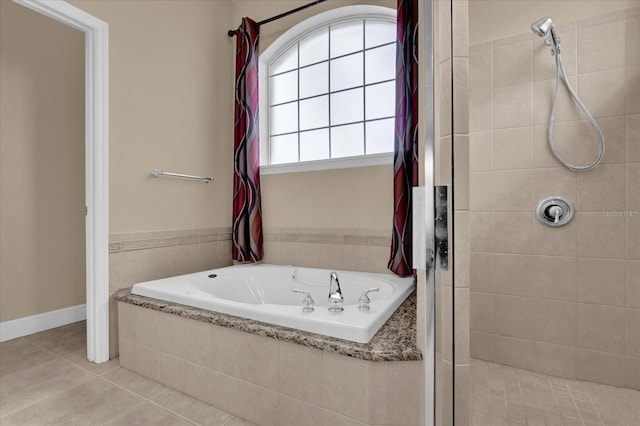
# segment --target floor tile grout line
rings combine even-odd
[[[198,423],[188,419],[179,414],[174,412],[166,407],[159,404],[151,399],[158,396],[172,388],[171,388],[153,380],[140,375],[141,377],[159,384],[166,387],[156,394],[152,396],[148,397],[143,396],[121,385],[110,380],[105,377],[99,376],[98,377],[109,384],[121,389],[133,395],[141,400],[141,403],[137,405],[131,409],[126,411],[128,412],[145,404],[149,404],[153,405],[174,416],[186,421],[188,423],[193,425],[198,426]],[[120,366],[117,368],[130,371]],[[115,420],[115,418],[108,420],[111,421]],[[119,414],[116,418],[121,416]],[[122,413],[123,416],[125,413]]]
[[[97,379],[115,386],[136,397],[142,401],[138,404],[125,412],[129,412],[135,408],[139,407],[148,400],[132,391],[112,382],[98,374],[91,371],[65,358],[61,355],[31,341],[30,343],[43,350],[53,355],[58,359],[63,361],[72,366],[81,370]],[[25,409],[27,409],[37,404],[47,400],[76,387],[83,385],[85,383],[79,383],[68,387],[68,388],[58,391],[51,395],[19,409],[2,416],[3,417],[14,414]],[[119,415],[110,419],[105,423],[107,423],[121,416]],[[119,366],[111,371],[114,371],[122,367]]]
[[[12,415],[24,410],[29,409],[35,405],[43,402],[48,400],[77,387],[84,385],[87,382],[82,382],[80,383],[76,383],[70,386],[63,389],[59,390],[54,393],[50,395],[40,399],[25,406],[13,411],[2,415],[2,418]],[[93,376],[97,379],[101,379],[101,377],[94,374],[86,370],[86,372]],[[73,365],[75,367],[82,369],[82,368],[72,364],[68,361],[61,358],[61,360]]]
[[[150,398],[147,402],[152,405],[159,408],[168,413],[174,416],[183,420],[189,424],[196,426],[201,426],[199,423],[184,416],[171,410],[168,408],[161,405],[157,402],[151,399]],[[166,391],[172,388],[168,388],[157,394],[154,398],[158,396]]]
[[[105,422],[99,425],[99,426],[103,426],[107,425],[111,422],[115,421],[119,418],[123,417],[133,411],[139,408],[145,404],[145,401],[141,401],[140,403],[111,418],[109,419]]]
[[[118,365],[112,368],[101,373],[98,373],[91,370],[75,362],[74,361],[64,357],[64,355],[57,355],[59,356],[66,361],[69,362],[74,365],[85,370],[90,373],[98,377],[101,377],[114,371],[118,369],[119,368],[121,368],[118,361]],[[92,362],[87,359],[86,361],[90,363]],[[110,360],[106,362],[108,362],[112,360],[111,358]],[[115,359],[117,358],[112,358]],[[100,364],[95,364],[98,365]]]
[[[25,406],[13,411],[3,414],[0,418],[5,418],[8,416],[18,413],[18,412],[29,408],[37,404],[47,400],[59,394],[63,393],[67,391],[85,383],[80,383],[78,384],[74,384],[68,387],[55,392],[53,394],[37,400]],[[59,355],[49,350],[30,341],[29,343],[33,344],[37,347],[55,356],[59,360],[61,360],[69,364],[86,372],[95,376],[93,373],[63,358]],[[56,359],[52,359],[27,368],[36,367],[55,360]]]
[[[165,393],[167,393],[171,390],[173,390],[172,388],[168,387],[165,386],[165,389],[164,389],[152,397],[148,399],[150,400],[154,400],[160,396],[161,395]],[[128,371],[130,371],[126,369],[126,368],[124,369]],[[122,366],[121,368],[123,368]]]
[[[26,339],[29,343],[57,357],[67,362],[88,372],[89,373],[99,377],[114,371],[121,367],[118,361],[118,365],[109,370],[105,371],[101,373],[97,373],[65,357],[64,354],[60,354],[49,349],[43,346],[28,339]],[[108,362],[119,357],[108,359],[107,363]],[[92,362],[87,359],[86,362]]]
[[[153,405],[168,413],[188,422],[196,426],[200,426],[199,423],[187,418],[180,414],[160,404],[153,399],[160,395],[171,390],[172,390],[195,400],[224,412],[233,417],[223,424],[225,425],[237,418],[234,415],[205,402],[199,400],[161,383],[130,371],[123,367],[118,367],[122,369],[159,384],[166,388],[150,397],[145,397],[134,392],[104,377],[99,377],[103,380],[132,394],[141,399],[145,402]]]
[[[148,397],[143,396],[125,387],[102,376],[96,376],[110,384],[132,394],[145,402],[153,405],[172,415],[180,418],[195,426],[199,426],[198,422],[193,421],[174,411],[157,403],[154,399],[160,395],[171,390],[173,390],[195,400],[224,412],[232,416],[224,425],[237,418],[237,417],[212,405],[194,398],[166,385],[133,372],[119,365],[117,369],[122,369],[137,375],[155,383],[157,383],[165,387],[160,392]],[[135,407],[141,406],[139,405]]]
[[[62,355],[52,351],[51,350],[32,342],[34,345],[47,352],[48,352],[53,355],[59,359],[64,361],[70,364],[75,367],[79,368],[84,371],[92,375],[97,377],[101,377],[101,375],[90,370],[66,358]],[[118,367],[114,368],[114,369],[109,371],[115,371],[115,369],[119,368],[120,368],[118,364]],[[107,374],[107,372],[106,372],[102,374]],[[86,360],[89,362],[91,361]]]
[[[604,422],[601,417],[594,404],[591,398],[591,396],[587,389],[585,387],[585,394],[586,394],[593,409],[599,420],[599,424],[603,426]],[[578,410],[578,412],[580,416],[584,423],[584,419],[582,419],[582,415],[580,415],[580,410]],[[573,394],[572,392],[572,396],[573,398]]]
[[[587,393],[590,400],[593,406],[595,411],[603,424],[605,424],[604,419],[603,419],[597,404],[594,402],[592,397],[591,392],[588,391]],[[615,418],[616,421],[620,422],[620,418],[616,413]]]

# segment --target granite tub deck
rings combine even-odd
[[[131,288],[119,290],[114,297],[119,301],[199,321],[239,330],[245,332],[305,346],[368,361],[413,361],[422,360],[422,354],[416,344],[416,291],[414,290],[400,306],[396,311],[367,344],[363,344],[280,326],[192,307],[147,297],[131,294]]]
[[[135,295],[126,289],[117,291],[120,358],[121,366],[157,381],[209,404],[259,425],[280,426],[378,425],[403,426],[424,424],[424,365],[421,354],[416,345],[416,294],[411,294],[368,344],[361,344]]]

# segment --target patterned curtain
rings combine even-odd
[[[418,169],[418,63],[417,59],[418,39],[418,0],[398,0],[397,7],[396,79],[396,105],[394,155],[394,213],[391,251],[388,268],[397,275],[404,276],[412,275],[412,187],[417,186],[419,181]]]
[[[259,166],[259,156],[258,102],[259,98],[258,85],[258,58],[259,26],[249,18],[244,18],[236,33],[237,44],[236,49],[235,109],[234,124],[234,160],[232,254],[233,260],[240,262],[257,262],[263,258],[263,242]]]

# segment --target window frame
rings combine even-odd
[[[306,36],[327,26],[355,20],[381,20],[396,23],[397,13],[395,9],[380,6],[368,5],[353,5],[330,10],[311,17],[299,23],[278,37],[259,57],[259,90],[259,119],[261,124],[260,129],[260,173],[264,175],[349,168],[392,164],[394,152],[382,153],[281,164],[268,164],[270,144],[269,125],[270,121],[269,94],[269,74],[268,70],[271,63],[287,50]]]

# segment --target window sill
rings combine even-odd
[[[362,167],[384,165],[391,165],[393,162],[393,152],[385,153],[323,160],[310,161],[295,163],[291,163],[271,165],[264,165],[260,167],[260,175],[270,175],[290,173],[294,173],[329,170]]]

